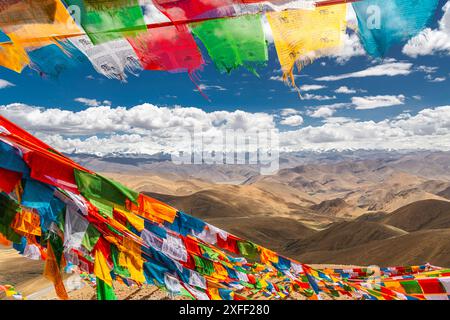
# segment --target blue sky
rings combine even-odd
[[[357,50],[352,54],[344,53],[340,56],[320,58],[302,70],[296,81],[302,92],[303,99],[298,98],[297,93],[278,79],[281,74],[274,47],[270,44],[268,66],[258,68],[259,78],[244,69],[235,70],[231,75],[219,73],[205,52],[207,64],[201,73],[199,84],[211,100],[207,100],[195,90],[195,86],[186,74],[173,74],[166,72],[143,71],[137,77],[129,75],[127,83],[108,79],[97,73],[87,62],[67,71],[57,80],[42,79],[36,72],[28,68],[20,75],[5,69],[0,69],[0,79],[9,84],[0,89],[0,112],[10,117],[15,115],[20,124],[45,138],[50,129],[43,129],[38,120],[31,118],[14,104],[20,104],[37,112],[36,117],[42,116],[46,109],[56,109],[70,112],[75,117],[88,108],[107,107],[112,110],[118,107],[131,108],[145,103],[161,108],[178,106],[182,108],[194,107],[208,114],[224,111],[234,116],[237,109],[244,111],[247,117],[261,113],[271,116],[272,125],[284,132],[290,132],[287,137],[297,134],[296,139],[300,140],[303,133],[335,123],[340,124],[350,121],[357,123],[396,121],[402,118],[414,119],[422,111],[450,105],[449,79],[450,75],[450,47],[444,42],[450,40],[450,26],[448,5],[443,7],[446,1],[442,2],[428,34],[419,35],[420,48],[399,46],[393,48],[385,60],[374,60],[364,55],[354,37],[348,43]],[[118,133],[112,129],[83,132],[71,135],[58,130],[56,125],[54,134],[61,134],[62,141],[74,138],[84,140],[90,137],[102,137]],[[325,141],[326,147],[321,143],[320,148],[331,148],[332,140]],[[411,142],[398,147],[411,148]],[[76,125],[65,119],[66,126]],[[337,146],[343,146],[346,142],[338,141]],[[364,72],[360,78],[354,72]],[[344,79],[338,80],[340,75],[348,75]],[[433,134],[441,134],[438,127]],[[372,75],[381,72],[381,77]],[[443,15],[447,9],[447,20]],[[91,121],[102,121],[96,118]],[[26,115],[26,119],[18,115]]]

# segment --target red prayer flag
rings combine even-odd
[[[191,73],[201,67],[204,63],[203,58],[192,35],[185,24],[180,26],[169,26],[151,29],[147,30],[147,32],[134,38],[127,39],[136,53],[145,70],[161,70],[175,72],[186,72]]]
[[[421,287],[424,294],[445,294],[446,292],[441,283],[437,278],[432,278],[428,279],[420,279],[418,280],[419,284]]]
[[[237,244],[237,238],[231,235],[230,234],[227,238],[227,240],[223,240],[219,235],[217,238],[217,246],[222,249],[226,250],[232,253],[239,254],[240,254]]]
[[[189,237],[183,237],[184,243],[187,251],[190,253],[198,256],[202,256],[202,254],[199,246],[195,240]]]
[[[16,172],[1,168],[0,169],[0,191],[3,191],[8,194],[12,192],[17,184],[20,182],[22,175],[21,173]]]
[[[172,21],[183,21],[195,19],[219,17],[224,17],[231,16],[234,12],[233,4],[241,1],[227,0],[205,0],[201,1],[195,0],[153,0],[154,5],[165,15]]]
[[[76,194],[79,194],[78,188],[74,176],[74,170],[72,165],[64,161],[61,161],[56,158],[49,156],[39,152],[32,152],[34,151],[25,153],[23,157],[25,161],[31,169],[31,177],[38,181],[68,190]]]

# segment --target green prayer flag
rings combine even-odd
[[[93,250],[94,247],[99,239],[101,235],[99,231],[91,224],[89,224],[89,225],[82,240],[82,244],[89,252]]]
[[[113,218],[113,210],[114,210],[113,206],[115,206],[111,203],[106,201],[98,201],[94,199],[89,199],[92,205],[93,204],[99,211],[99,213],[103,215],[108,217]]]
[[[79,190],[81,194],[90,200],[93,199],[105,203],[111,202],[109,203],[117,204],[121,206],[125,206],[127,198],[136,204],[139,193],[138,193],[127,188],[121,184],[96,174],[92,174],[87,172],[74,169],[75,179]]]
[[[264,65],[268,60],[268,51],[260,15],[246,15],[240,17],[210,20],[198,23],[191,24],[193,34],[199,38],[204,45],[219,71],[229,73],[234,69],[243,66],[255,73],[254,68],[255,65]]]
[[[79,7],[79,15],[80,23],[93,44],[98,44],[127,37],[133,37],[140,33],[145,32],[147,29],[144,19],[143,13],[138,0],[130,0],[128,5],[124,6],[99,6],[85,5],[84,0],[65,0],[66,5]],[[76,9],[73,14],[77,14]]]
[[[406,293],[409,294],[421,294],[423,293],[421,288],[419,284],[416,280],[410,280],[408,281],[400,281],[400,283],[405,290]]]
[[[110,246],[111,250],[111,257],[114,265],[113,272],[124,278],[129,278],[131,277],[130,273],[128,269],[124,267],[119,265],[119,252],[116,246],[112,245]]]
[[[117,300],[117,298],[112,287],[107,284],[102,280],[97,277],[96,279],[97,285],[97,299],[100,300]]]
[[[63,254],[64,248],[63,241],[59,236],[52,232],[49,235],[48,239],[48,243],[52,248],[55,257],[58,265],[61,268],[65,266],[61,266],[61,262]]]
[[[219,253],[216,252],[209,247],[204,245],[200,243],[198,244],[204,254],[206,253],[210,259],[215,261],[218,260],[219,257]]]
[[[11,224],[19,210],[19,207],[15,201],[10,199],[4,194],[0,193],[0,233],[7,239],[15,243],[21,243],[21,236],[15,232],[13,228],[11,228]]]
[[[199,273],[208,275],[208,276],[213,274],[215,271],[213,262],[194,255],[193,255],[195,263],[196,269]]]
[[[247,258],[254,259],[257,257],[258,257],[258,247],[253,243],[249,241],[238,241],[237,244],[240,254]]]

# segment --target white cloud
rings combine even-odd
[[[312,100],[321,101],[332,100],[336,99],[336,96],[317,95],[313,94],[305,93],[307,94],[301,95],[302,99],[307,100]]]
[[[0,89],[4,89],[6,88],[15,86],[14,84],[6,80],[0,79]]]
[[[372,121],[359,121],[336,117],[337,121],[330,117],[324,125],[315,127],[311,126],[292,131],[282,132],[280,138],[282,149],[286,151],[311,150],[326,150],[335,149],[339,150],[352,149],[425,149],[450,150],[450,106],[443,106],[434,108],[424,109],[414,116],[407,114],[400,119],[386,119],[378,122]]]
[[[269,79],[273,81],[285,82],[285,81],[282,76],[278,75],[276,76],[271,76]],[[294,74],[294,79],[296,79],[304,76],[302,75],[297,75],[299,74],[295,75]],[[277,70],[277,72],[281,72],[281,70]]]
[[[317,107],[313,109],[309,109],[307,112],[307,115],[313,118],[329,118],[333,116],[337,110],[337,109],[344,108],[351,106],[351,104],[347,103],[335,103],[337,104],[324,105]]]
[[[334,75],[321,77],[316,79],[318,81],[337,81],[346,79],[351,78],[361,78],[379,76],[388,76],[390,77],[402,75],[403,76],[411,74],[413,71],[413,64],[404,62],[388,62],[368,68],[364,70],[340,75]]]
[[[84,98],[81,97],[74,99],[74,101],[79,102],[86,106],[91,107],[105,106],[109,106],[111,105],[111,101],[107,100],[101,101],[94,99]]]
[[[284,117],[294,115],[296,115],[300,113],[298,110],[291,108],[286,108],[281,110],[280,115]]]
[[[409,41],[403,48],[403,53],[414,58],[425,55],[431,55],[442,52],[450,56],[450,2],[447,2],[443,7],[444,14],[439,23],[438,29],[432,29],[428,28],[424,30],[418,35]]]
[[[48,109],[16,103],[7,105],[0,105],[0,114],[42,138],[59,150],[66,152],[81,152],[103,154],[114,152],[154,153],[162,151],[168,152],[181,143],[180,138],[181,133],[195,129],[204,131],[207,136],[212,135],[223,130],[269,130],[275,128],[274,116],[266,113],[250,113],[238,110],[232,112],[222,111],[206,112],[202,109],[191,107],[160,107],[150,104],[138,105],[128,109],[123,107],[113,108],[109,106],[90,107],[84,110],[76,112],[54,108]]]
[[[153,24],[157,23],[170,22],[170,21],[167,16],[166,16],[159,10],[154,5],[151,0],[139,0],[140,4],[143,10],[144,16],[144,22],[147,24]]]
[[[293,115],[295,116],[291,116],[287,117],[281,121],[280,120],[280,124],[288,126],[299,126],[303,124],[304,120],[300,115]]]
[[[319,85],[302,85],[299,89],[304,92],[315,91],[319,90],[327,88],[325,87],[327,86]]]
[[[443,82],[447,80],[447,78],[445,77],[434,77],[430,75],[427,75],[425,78],[428,82],[437,83]]]
[[[317,118],[325,118],[332,117],[336,111],[337,110],[329,107],[323,106],[324,107],[319,107],[318,109],[308,112],[308,114],[310,117]]]
[[[213,90],[220,91],[227,91],[227,89],[221,86],[217,85],[211,85],[199,84],[198,87],[201,91]],[[194,89],[194,91],[198,91],[198,89]]]
[[[438,67],[433,67],[421,65],[421,66],[416,67],[417,71],[423,72],[427,74],[431,74],[436,72],[438,69]]]
[[[342,86],[335,90],[335,93],[346,94],[354,94],[358,92],[354,89],[351,89],[346,86]]]
[[[360,110],[365,110],[399,105],[403,105],[405,100],[405,96],[403,95],[391,96],[393,95],[379,95],[377,96],[353,97],[352,98],[352,102],[355,107],[355,109]]]
[[[206,112],[198,108],[180,107],[168,108],[145,104],[128,109],[120,107],[114,108],[105,106],[88,108],[79,112],[57,109],[47,109],[21,104],[0,105],[0,113],[36,135],[60,151],[97,154],[123,153],[152,154],[158,152],[171,152],[178,149],[183,130],[199,125],[211,136],[224,129],[262,130],[275,128],[274,116],[266,113],[250,113],[242,111],[224,111]],[[309,126],[280,133],[280,143],[282,150],[291,150],[368,149],[427,149],[450,150],[450,105],[425,109],[414,115],[405,112],[399,117],[378,121],[361,121],[344,117],[327,117],[320,126]],[[286,126],[298,126],[301,121],[297,114],[283,119]]]
[[[367,55],[361,44],[357,34],[353,33],[350,34],[346,33],[343,38],[343,42],[341,47],[335,53],[331,54],[331,57],[335,58],[339,64],[343,64],[349,61],[353,57],[362,56]]]

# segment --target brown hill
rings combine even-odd
[[[450,229],[442,229],[440,230],[430,230],[420,231],[393,238],[383,240],[375,241],[355,247],[337,250],[330,250],[295,253],[294,251],[290,251],[292,257],[297,259],[305,263],[325,263],[344,264],[367,265],[374,264],[382,267],[396,265],[412,265],[421,264],[425,262],[444,267],[450,267]]]
[[[374,222],[367,222],[352,221],[348,222],[341,222],[332,224],[329,228],[316,233],[307,238],[291,242],[286,247],[286,251],[292,255],[296,255],[307,252],[316,251],[333,251],[357,246],[375,241],[396,237],[406,234],[405,231],[389,226]]]
[[[310,206],[311,209],[319,213],[330,215],[338,215],[340,212],[345,210],[349,208],[349,206],[344,200],[340,198],[335,199],[322,201],[321,203],[314,205]]]
[[[389,216],[382,220],[383,223],[391,225],[410,232],[414,231],[430,229],[437,229],[450,228],[450,202],[437,200],[425,200],[412,203],[392,212]]]
[[[383,220],[388,214],[387,212],[379,211],[375,212],[369,212],[360,216],[359,217],[355,219],[355,221],[370,222],[379,222]]]
[[[309,237],[318,232],[293,219],[273,217],[255,216],[248,218],[222,219],[216,219],[213,221],[215,225],[229,232],[242,238],[250,240],[258,244],[276,251],[283,251],[285,244],[295,240],[297,240]]]
[[[288,218],[305,224],[314,228],[321,228],[334,222],[340,221],[340,218],[315,212],[309,208],[303,206],[297,202],[290,202],[291,199],[284,199],[280,193],[274,193],[266,191],[254,186],[243,186],[215,185],[214,187],[187,195],[179,196],[150,193],[147,194],[160,200],[166,202],[180,210],[215,224],[215,220],[221,220],[224,218],[248,218],[258,216],[262,216],[276,218]]]
[[[437,195],[449,200],[450,200],[450,187],[447,188],[443,190],[438,193],[437,194]]]

